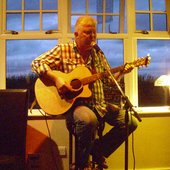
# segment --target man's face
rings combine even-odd
[[[82,49],[86,51],[86,50],[90,50],[92,47],[92,42],[95,42],[96,40],[96,27],[94,26],[90,26],[90,25],[88,26],[82,26],[79,30],[78,32],[75,32],[76,42],[80,50],[81,49]]]

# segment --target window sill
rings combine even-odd
[[[134,110],[142,117],[170,117],[170,106],[164,106],[162,107],[139,107]]]

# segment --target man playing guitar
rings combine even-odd
[[[90,154],[93,155],[94,160],[101,168],[108,168],[105,159],[110,155],[123,143],[126,138],[125,123],[124,116],[125,112],[119,111],[119,106],[111,110],[104,97],[103,86],[104,81],[102,81],[102,77],[109,79],[107,74],[101,76],[101,73],[106,72],[106,67],[111,68],[103,53],[96,44],[96,27],[97,23],[95,19],[89,16],[83,16],[77,19],[74,32],[75,40],[69,43],[56,45],[53,49],[49,50],[32,61],[32,70],[40,76],[39,81],[46,86],[53,86],[56,90],[57,97],[54,96],[58,101],[55,108],[48,112],[52,114],[60,110],[59,107],[61,107],[61,113],[65,115],[68,129],[72,131],[73,124],[75,128],[73,132],[77,134],[78,142],[78,160],[76,164],[79,170],[92,169],[88,163]],[[113,127],[100,139],[95,139],[94,136],[98,126],[98,123],[106,122]],[[125,64],[124,66],[113,72],[114,78],[119,81],[123,76],[124,74],[129,72],[134,68],[134,64]],[[137,120],[132,116],[129,121],[129,134],[133,132],[137,126]],[[52,101],[50,99],[45,101],[45,103],[51,105]],[[40,107],[42,102],[44,101],[40,101]],[[56,70],[59,72],[56,74]]]

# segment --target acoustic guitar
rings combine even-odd
[[[59,94],[57,89],[53,82],[47,79],[42,78],[38,78],[35,83],[35,91],[36,99],[39,105],[43,111],[50,115],[57,115],[62,114],[69,110],[74,103],[77,98],[89,98],[92,94],[88,86],[90,83],[94,82],[99,79],[101,79],[108,76],[108,72],[104,72],[100,73],[92,74],[89,69],[84,66],[80,66],[76,68],[72,71],[73,72],[67,73],[68,74],[58,71],[53,70],[57,77],[62,77],[65,81],[65,82],[69,83],[72,88],[74,92],[67,91],[64,97]],[[150,56],[148,56],[144,58],[140,58],[133,62],[128,64],[135,66],[133,67],[147,66],[150,62]],[[124,69],[124,65],[114,68],[110,69],[111,73],[115,73],[120,71]]]

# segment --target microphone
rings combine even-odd
[[[103,54],[103,52],[98,45],[94,42],[92,42],[93,49],[94,47],[97,53],[100,52]]]

